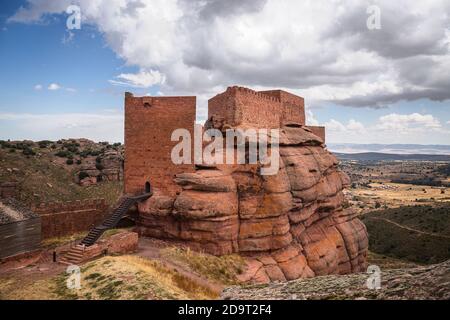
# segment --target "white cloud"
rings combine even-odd
[[[439,120],[429,114],[412,113],[410,114],[402,114],[392,113],[380,117],[373,122],[366,125],[351,118],[346,124],[333,119],[325,123],[327,134],[327,138],[330,143],[407,143],[432,144],[446,144],[450,139],[450,131],[443,128]]]
[[[77,92],[78,91],[74,88],[65,88],[66,91],[73,93]]]
[[[163,84],[165,81],[165,76],[158,71],[153,70],[147,71],[142,70],[138,73],[134,74],[119,74],[116,78],[120,80],[109,80],[109,82],[115,85],[119,85],[126,86],[142,88],[148,88],[154,85],[159,84]]]
[[[426,114],[424,115],[419,113],[405,114],[400,114],[392,113],[379,118],[379,122],[375,127],[380,130],[396,131],[399,133],[409,133],[413,130],[438,130],[442,128],[442,126],[439,120],[435,118],[430,114]]]
[[[326,130],[328,130],[332,132],[336,132],[350,134],[363,134],[367,131],[365,127],[362,123],[357,121],[353,119],[350,119],[347,124],[344,124],[334,119],[331,119],[331,120],[325,123]]]
[[[37,92],[38,91],[42,90],[43,86],[40,84],[38,84],[34,86],[34,88]]]
[[[306,124],[308,125],[315,126],[319,126],[319,122],[316,118],[314,114],[310,108],[306,106],[305,110],[306,116]]]
[[[96,26],[104,36],[109,46],[130,66],[138,66],[142,71],[137,74],[122,74],[110,82],[116,84],[143,87],[161,84],[160,90],[166,94],[183,94],[212,95],[231,83],[261,88],[279,87],[301,94],[310,104],[329,101],[343,105],[381,107],[403,99],[410,100],[425,98],[442,101],[450,98],[450,81],[448,75],[450,69],[449,32],[450,2],[443,0],[433,0],[422,2],[378,0],[382,16],[382,30],[370,30],[366,28],[367,2],[353,0],[345,1],[249,0],[245,1],[229,0],[225,2],[214,0],[195,1],[189,0],[60,0],[28,0],[28,5],[17,11],[10,21],[29,23],[45,21],[48,14],[62,13],[70,3],[81,5],[84,23]]]
[[[25,139],[42,140],[46,139],[55,140],[63,138],[86,138],[98,141],[118,141],[123,142],[123,114],[117,110],[109,110],[111,111],[99,114],[93,113],[75,113],[53,114],[8,113],[0,113],[0,135],[4,138],[21,140]]]
[[[51,83],[48,87],[48,90],[55,91],[61,89],[61,86],[59,84],[55,83]]]

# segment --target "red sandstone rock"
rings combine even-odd
[[[248,269],[238,278],[244,282],[256,282],[281,281],[327,274],[357,272],[365,270],[368,241],[366,229],[353,211],[343,208],[344,195],[341,190],[350,184],[349,178],[337,168],[338,160],[324,146],[325,135],[324,128],[305,127],[303,99],[283,91],[258,92],[244,88],[234,87],[210,100],[208,127],[223,130],[227,128],[280,128],[280,170],[274,176],[263,176],[259,174],[260,165],[221,165],[197,168],[193,166],[175,167],[169,162],[167,153],[171,145],[159,145],[166,139],[167,129],[185,127],[186,119],[193,117],[192,98],[149,98],[150,108],[143,105],[147,98],[127,97],[126,124],[127,158],[125,173],[126,190],[132,191],[140,189],[146,179],[158,181],[154,197],[139,205],[139,232],[143,235],[182,241],[194,249],[218,255],[234,253],[241,253],[247,257]],[[187,116],[178,122],[172,114],[166,114],[166,107],[176,111],[179,105],[187,108],[179,114]],[[158,115],[147,123],[140,121],[139,117],[155,117],[155,111]],[[162,156],[147,151],[154,149],[164,152]],[[171,121],[166,129],[159,121]],[[152,136],[151,141],[147,144],[146,136]],[[153,124],[159,131],[151,130]]]

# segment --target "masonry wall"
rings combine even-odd
[[[322,139],[325,144],[326,133],[325,135],[325,127],[323,126],[307,126],[307,128],[311,130],[313,134],[314,134]]]
[[[278,128],[280,123],[281,104],[279,99],[247,88],[239,87],[229,87],[225,92],[216,96],[209,100],[208,105],[208,119],[215,115],[223,118],[225,123],[233,127],[270,128]]]
[[[175,174],[194,171],[194,165],[176,165],[172,163],[171,156],[172,149],[179,141],[171,142],[172,131],[181,128],[189,130],[193,140],[193,131],[196,114],[196,97],[135,97],[127,92],[125,99],[125,156],[124,185],[125,193],[129,194],[142,193],[146,182],[149,181],[154,189],[174,196],[180,187],[172,181]]]
[[[260,93],[271,96],[277,99],[281,102],[280,126],[291,123],[296,123],[301,125],[305,125],[305,117],[304,98],[295,95],[285,91],[281,90],[271,90],[267,91],[260,91]]]
[[[42,239],[65,236],[80,232],[87,231],[93,227],[100,224],[109,212],[109,208],[104,199],[92,199],[94,200],[78,201],[74,201],[62,203],[43,203],[31,209],[40,216],[41,222],[41,235]]]

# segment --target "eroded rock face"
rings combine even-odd
[[[183,189],[175,198],[157,194],[139,206],[140,217],[139,232],[144,235],[181,241],[195,249],[218,255],[237,253],[248,257],[248,270],[240,276],[242,281],[260,282],[281,281],[331,274],[342,274],[362,271],[366,269],[367,237],[366,228],[352,210],[343,208],[344,197],[341,190],[349,184],[349,178],[337,168],[337,159],[323,146],[323,141],[304,126],[284,126],[280,134],[280,169],[277,175],[261,176],[257,165],[221,166],[200,169],[193,173],[178,174],[175,180]]]

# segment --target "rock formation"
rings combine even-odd
[[[352,210],[343,207],[344,197],[342,191],[350,182],[347,176],[337,168],[338,161],[325,147],[323,137],[313,134],[322,131],[308,127],[300,121],[292,121],[282,112],[280,117],[270,121],[281,121],[277,125],[280,129],[280,169],[276,175],[260,175],[261,164],[198,166],[191,171],[174,175],[174,182],[180,190],[173,195],[158,187],[153,197],[139,205],[138,231],[143,235],[183,242],[193,248],[217,255],[237,253],[247,257],[248,269],[240,276],[243,282],[259,282],[282,281],[331,274],[343,274],[365,270],[368,241],[365,227]],[[222,130],[243,127],[258,127],[258,121],[235,121],[211,107],[211,100],[208,126]],[[274,107],[282,108],[286,99],[278,99],[246,89],[232,88],[221,94],[237,99],[231,103],[239,108],[240,94],[253,95],[259,100],[264,99],[270,100]],[[247,100],[242,106],[246,108],[250,104]],[[305,112],[300,104],[298,112]],[[223,96],[218,100],[225,101]]]

